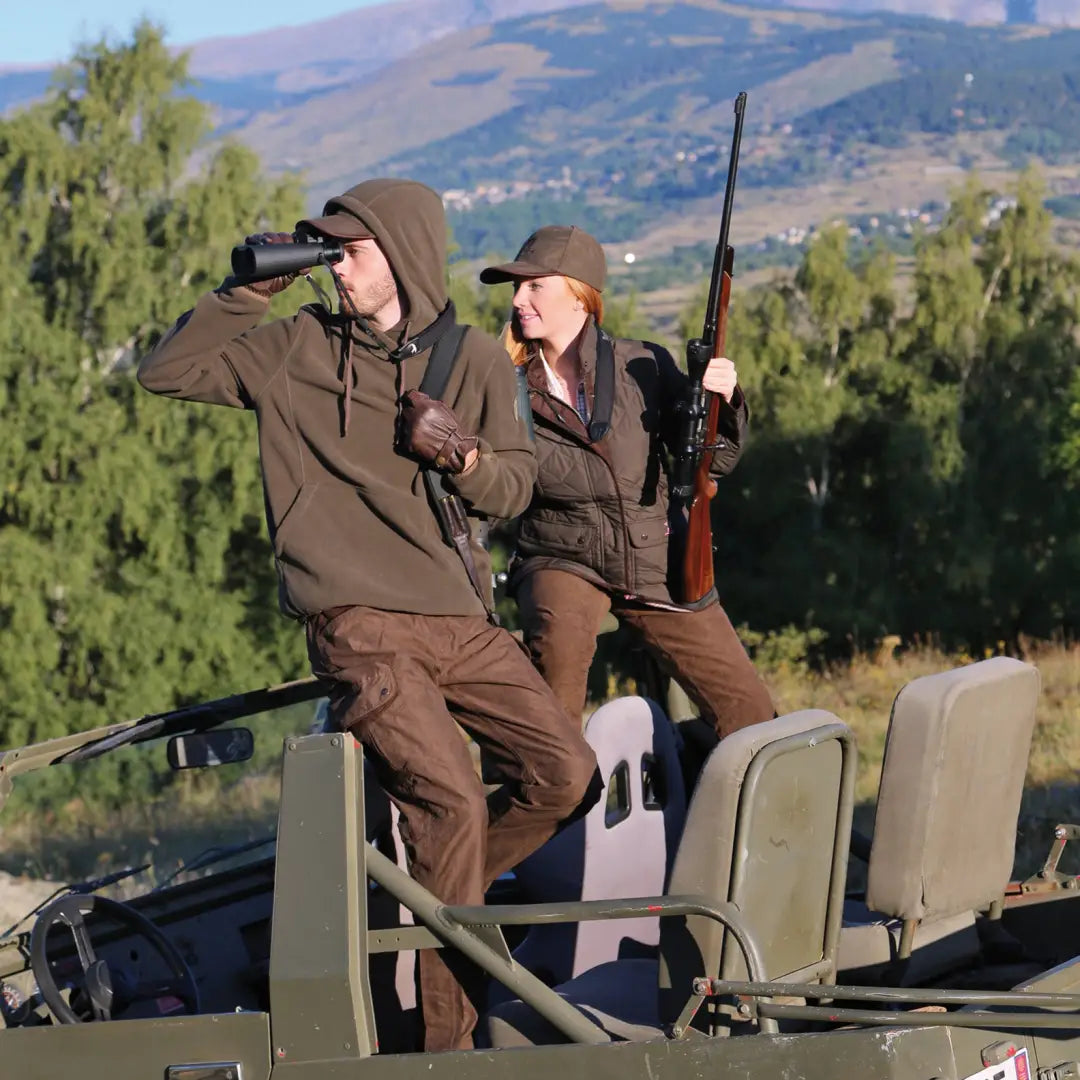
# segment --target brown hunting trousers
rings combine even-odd
[[[601,783],[593,752],[514,638],[480,616],[431,616],[350,607],[333,609],[307,620],[308,650],[313,672],[336,683],[330,694],[330,723],[350,732],[361,742],[382,786],[401,812],[401,833],[412,877],[448,905],[480,905],[489,884],[545,842],[563,821],[584,812],[599,796]],[[475,985],[475,969],[454,949],[420,951],[420,996],[425,1050],[469,1049],[477,1012],[460,980]],[[486,768],[493,765],[504,786],[487,800],[468,748],[454,719],[483,747]]]
[[[569,713],[579,719],[585,707],[588,673],[594,656],[599,626],[609,610],[639,634],[663,672],[678,681],[720,739],[738,729],[772,718],[775,714],[770,693],[756,672],[725,611],[718,602],[696,611],[673,611],[632,604],[602,590],[573,573],[549,568],[528,574],[519,586],[516,597],[522,620],[525,641],[537,667]]]

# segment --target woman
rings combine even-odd
[[[513,314],[504,340],[513,362],[525,369],[534,424],[539,473],[530,505],[523,515],[509,585],[521,612],[525,641],[538,668],[572,716],[581,717],[599,626],[609,609],[638,632],[662,669],[680,683],[719,736],[774,716],[773,704],[713,591],[693,606],[678,605],[669,589],[668,481],[663,450],[672,448],[677,430],[675,407],[688,382],[667,351],[652,343],[611,338],[600,329],[606,261],[598,241],[577,227],[546,226],[530,236],[512,262],[482,270],[482,283],[514,282]],[[732,362],[722,357],[710,362],[703,385],[722,397],[719,445],[710,464],[713,476],[729,473],[739,458],[749,416]]]

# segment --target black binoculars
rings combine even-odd
[[[293,233],[294,243],[266,244],[245,244],[234,246],[231,255],[231,263],[234,275],[245,282],[255,282],[299,272],[320,264],[324,265],[339,262],[344,256],[344,243],[335,239],[315,239]]]

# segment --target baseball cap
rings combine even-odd
[[[576,226],[545,226],[534,232],[525,242],[512,262],[482,269],[479,280],[484,284],[490,285],[521,278],[534,278],[557,274],[575,278],[602,292],[606,274],[606,260],[600,244],[589,234]]]

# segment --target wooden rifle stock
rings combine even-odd
[[[714,573],[711,514],[711,501],[717,490],[717,485],[710,475],[712,452],[706,449],[697,463],[693,479],[693,490],[688,510],[682,572],[682,595],[684,603],[696,603],[714,588]],[[722,273],[715,344],[710,359],[724,356],[727,321],[733,266],[733,250],[728,246]],[[720,396],[711,393],[704,429],[704,446],[708,448],[716,446],[719,424]]]

